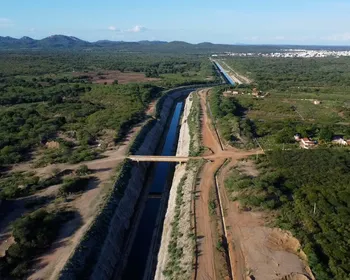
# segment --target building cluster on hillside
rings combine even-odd
[[[304,58],[308,58],[333,57],[350,56],[350,50],[345,51],[325,50],[314,50],[294,49],[288,49],[284,50],[279,51],[281,52],[261,53],[251,53],[253,52],[245,53],[238,53],[228,52],[221,54],[215,54],[211,55],[214,57],[221,56],[231,56],[250,57],[254,56],[254,57],[258,56],[265,57],[279,57],[292,58],[297,57]]]
[[[257,89],[258,88],[253,88],[252,92],[239,91],[233,90],[227,90],[224,92],[223,93],[224,96],[228,97],[236,95],[243,95],[245,94],[254,96],[256,98],[264,98],[270,95],[268,92],[266,93]]]

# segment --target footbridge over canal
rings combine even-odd
[[[218,153],[210,155],[204,156],[193,157],[179,156],[172,156],[150,155],[131,155],[126,158],[136,162],[168,162],[181,163],[185,163],[191,160],[200,160],[213,161],[217,159],[237,159],[252,155],[260,154],[264,154],[264,151],[257,149],[249,151],[240,151],[236,150],[232,151],[222,151]]]
[[[140,162],[168,162],[183,163],[187,162],[192,159],[201,159],[199,158],[188,157],[180,156],[161,156],[151,155],[147,156],[141,155],[132,155],[127,158],[133,161]]]

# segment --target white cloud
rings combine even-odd
[[[144,32],[148,30],[147,28],[139,25],[137,25],[130,29],[126,29],[122,30],[123,29],[118,29],[118,28],[112,25],[107,28],[109,31],[113,31],[119,33],[139,33]]]
[[[144,27],[139,25],[137,25],[132,28],[126,31],[136,33],[143,32],[147,30],[148,29]]]
[[[345,32],[347,33],[338,34],[334,34],[329,36],[321,37],[321,39],[329,41],[350,41],[350,32]]]
[[[13,22],[9,19],[5,18],[0,18],[0,27],[6,27],[13,26]]]
[[[108,30],[113,31],[119,31],[119,29],[118,29],[114,26],[110,26],[109,25]]]

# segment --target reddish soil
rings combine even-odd
[[[205,148],[212,152],[211,161],[204,164],[202,171],[200,175],[201,181],[198,189],[199,193],[199,198],[195,201],[196,213],[196,220],[197,234],[199,241],[199,250],[197,274],[197,279],[219,279],[215,272],[221,269],[224,264],[218,263],[215,258],[216,242],[218,240],[214,240],[215,232],[212,231],[211,220],[208,208],[211,188],[215,188],[214,174],[224,162],[226,158],[240,158],[248,153],[247,152],[241,151],[233,152],[232,150],[228,151],[222,151],[217,134],[213,132],[211,121],[207,114],[206,98],[209,90],[202,90],[200,93],[201,106],[203,114],[201,122],[202,122],[202,143]],[[231,273],[227,272],[227,276]],[[250,151],[248,154],[252,154]]]
[[[231,259],[231,266],[236,280],[245,280],[249,276],[253,276],[257,279],[281,279],[288,276],[286,279],[308,279],[302,277],[308,277],[313,280],[311,272],[306,263],[306,256],[302,251],[298,252],[300,248],[299,242],[288,232],[275,228],[270,228],[265,226],[266,222],[271,218],[265,213],[261,212],[246,212],[241,209],[239,203],[230,201],[229,196],[224,186],[224,181],[228,174],[230,169],[237,164],[237,160],[233,160],[221,170],[219,177],[219,181],[222,204],[226,213],[225,220],[227,225],[228,237],[227,237]]]
[[[216,271],[224,266],[215,258],[215,229],[210,225],[209,208],[208,210],[210,189],[215,187],[214,174],[223,163],[225,159],[230,159],[229,163],[222,168],[218,177],[218,189],[220,193],[222,210],[224,214],[224,222],[226,226],[228,247],[231,267],[235,280],[258,279],[314,279],[310,270],[306,263],[306,255],[300,250],[300,244],[290,233],[276,228],[269,228],[265,226],[267,220],[271,217],[261,212],[245,212],[239,207],[239,203],[230,201],[229,196],[224,186],[224,181],[232,167],[236,165],[239,159],[262,152],[258,150],[244,151],[225,145],[225,152],[221,148],[218,137],[208,115],[206,103],[206,97],[210,91],[204,89],[200,94],[203,114],[202,121],[202,144],[211,151],[210,162],[205,163],[202,170],[199,191],[199,199],[195,200],[197,236],[200,237],[197,273],[197,279],[219,279]],[[239,164],[243,171],[257,177],[258,173],[250,161]],[[226,279],[230,279],[231,271],[227,271]]]
[[[161,80],[158,78],[147,78],[144,73],[133,72],[129,72],[111,71],[103,70],[105,71],[95,72],[76,72],[72,75],[77,77],[80,76],[88,76],[92,83],[103,84],[111,84],[116,80],[117,80],[119,84],[123,84],[139,82],[147,82]]]

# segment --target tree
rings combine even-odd
[[[275,139],[276,143],[293,143],[294,141],[293,134],[294,136],[294,131],[289,127],[288,127],[281,130],[276,134]]]
[[[319,138],[321,138],[319,139],[326,141],[324,142],[329,142],[331,141],[333,136],[333,132],[327,127],[325,127],[320,130]]]
[[[114,80],[113,83],[113,85],[118,85],[118,80]]]

